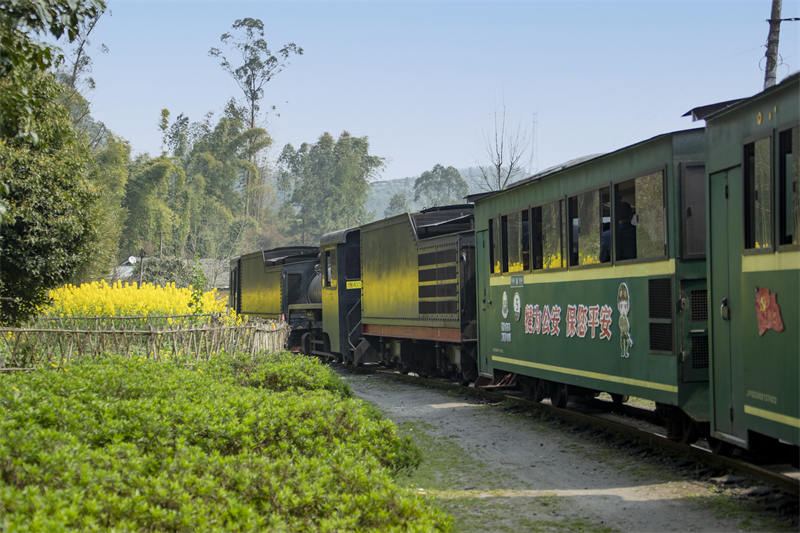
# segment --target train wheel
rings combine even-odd
[[[551,387],[550,395],[552,404],[557,407],[562,408],[566,407],[568,400],[568,389],[566,384],[552,382]]]
[[[614,405],[618,406],[621,405],[629,400],[629,396],[620,394],[611,393],[610,395],[612,399]]]
[[[733,452],[734,446],[729,443],[714,437],[708,436],[707,440],[709,447],[713,453],[724,456],[730,456]]]
[[[548,382],[544,380],[540,379],[536,379],[536,383],[533,396],[535,402],[541,402],[545,398],[549,396],[549,391]]]
[[[466,357],[461,359],[461,377],[466,384],[474,382],[478,376],[478,372],[477,363],[474,350],[469,350],[466,355]]]

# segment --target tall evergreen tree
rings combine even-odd
[[[314,242],[324,233],[338,229],[354,226],[366,222],[369,218],[365,205],[368,188],[368,181],[383,165],[383,158],[369,154],[369,144],[366,137],[354,137],[344,131],[336,141],[327,131],[312,145],[305,143],[297,150],[290,143],[285,146],[279,159],[280,171],[278,186],[289,198],[282,211],[281,219],[285,221],[287,230],[297,235],[299,242],[304,244]]]

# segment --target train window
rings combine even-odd
[[[500,263],[495,259],[500,256],[497,255],[496,250],[497,239],[495,233],[495,220],[490,218],[488,221],[489,254],[490,270],[491,273],[500,273]]]
[[[770,136],[744,145],[744,184],[745,200],[744,204],[745,240],[745,249],[757,249],[768,248],[772,245],[771,230],[771,148]]]
[[[361,275],[360,254],[358,248],[353,247],[345,248],[345,275],[346,279],[353,280],[360,279]]]
[[[520,212],[516,212],[504,217],[507,221],[508,245],[508,266],[507,270],[510,272],[518,272],[524,269],[522,258],[522,224]]]
[[[601,212],[600,207],[600,190],[594,190],[569,198],[568,209],[568,220],[570,251],[569,265],[574,266],[580,266],[591,265],[600,263]]]
[[[530,233],[529,214],[529,210],[525,209],[520,213],[521,227],[521,246],[522,266],[523,270],[530,270]]]
[[[562,248],[562,208],[563,200],[559,200],[532,209],[533,259],[533,269],[538,270],[558,269],[565,267]]]
[[[784,245],[800,244],[800,127],[795,127],[791,129],[781,132],[779,138],[779,158],[778,162],[779,168],[779,196],[780,238],[779,244]]]
[[[501,250],[502,272],[508,272],[509,270],[508,240],[508,216],[501,216]]]
[[[331,271],[331,251],[327,250],[324,254],[323,265],[323,283],[325,287],[330,287],[331,285],[332,272]]]
[[[615,186],[615,199],[614,203],[615,215],[614,233],[616,260],[627,260],[641,258],[663,257],[666,252],[665,214],[663,189],[664,185],[663,171],[653,173],[620,183]]]
[[[600,189],[600,221],[601,241],[599,259],[600,263],[605,263],[610,262],[611,220],[611,206],[610,187],[605,187]],[[606,253],[603,253],[605,243]]]

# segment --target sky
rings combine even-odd
[[[264,22],[266,39],[273,51],[292,41],[305,50],[265,87],[264,108],[275,105],[278,111],[264,116],[264,124],[274,141],[269,155],[274,160],[286,144],[314,143],[323,132],[369,137],[370,153],[387,158],[378,180],[417,176],[437,164],[462,168],[488,163],[487,138],[494,132],[493,117],[505,109],[510,123],[528,137],[525,167],[537,171],[586,154],[611,151],[663,133],[701,126],[682,114],[696,106],[753,95],[763,88],[766,41],[771,0],[485,1],[406,1],[402,2],[272,1],[107,0],[110,12],[103,16],[90,38],[96,88],[88,93],[93,116],[130,143],[135,153],[161,153],[160,109],[198,121],[211,111],[218,117],[229,98],[242,96],[236,84],[208,52],[239,17],[259,18]],[[800,69],[800,21],[781,24],[779,80]],[[783,0],[782,18],[800,17],[800,0]],[[101,43],[108,47],[108,54],[100,53]]]

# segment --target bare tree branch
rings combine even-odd
[[[489,165],[478,165],[484,182],[488,190],[502,190],[511,182],[521,177],[524,170],[521,166],[521,162],[528,151],[529,141],[529,132],[518,125],[515,129],[509,121],[506,105],[502,104],[502,113],[494,112],[493,117],[493,130],[491,136],[484,133],[484,140],[487,157],[489,161]]]

